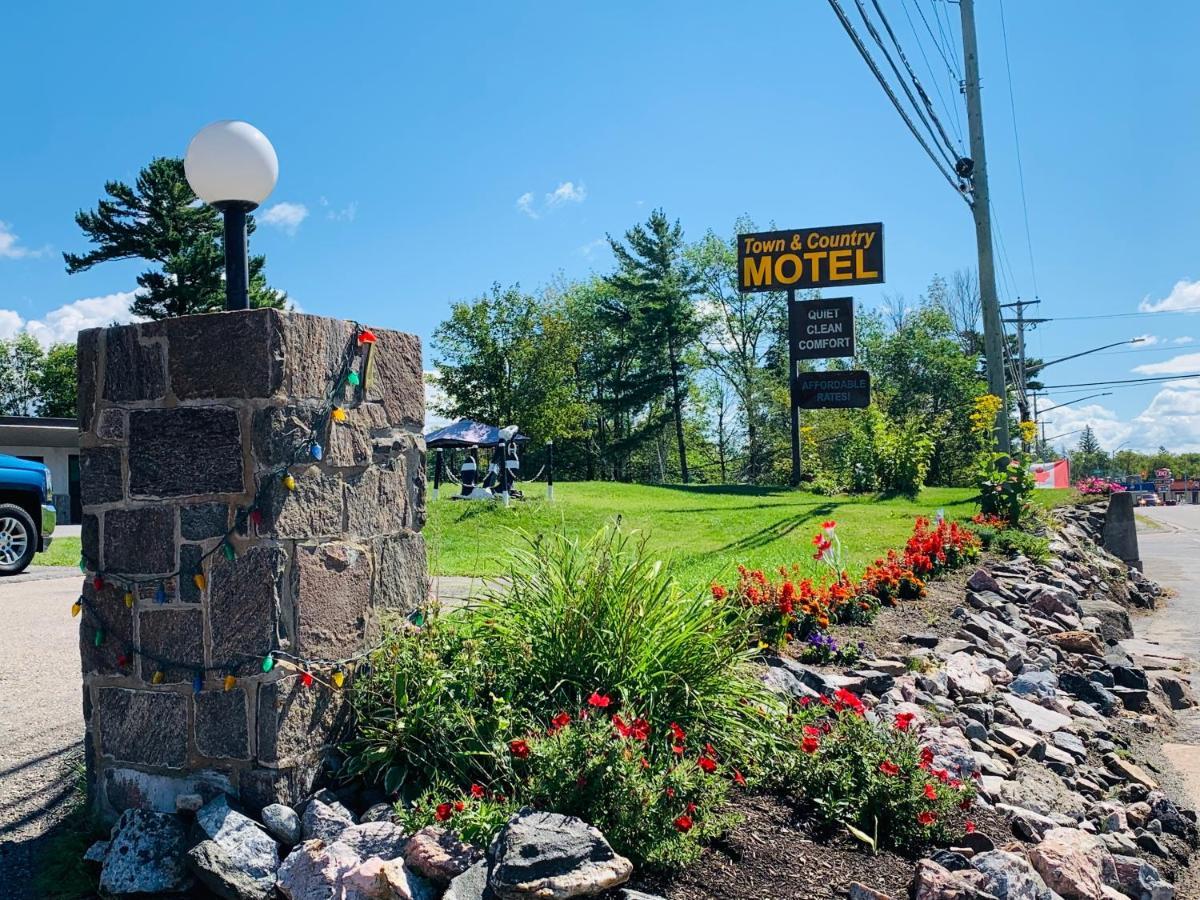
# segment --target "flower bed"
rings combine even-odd
[[[1126,489],[1124,485],[1096,476],[1089,476],[1078,481],[1075,486],[1078,492],[1086,497],[1107,497],[1114,493],[1124,492]]]
[[[776,576],[739,566],[739,579],[731,589],[715,583],[710,590],[717,601],[727,601],[749,612],[753,639],[761,646],[781,646],[794,639],[803,639],[834,624],[868,624],[880,608],[923,597],[928,579],[977,559],[982,545],[977,535],[966,526],[943,520],[935,524],[920,516],[902,551],[893,550],[867,566],[861,578],[852,580],[842,563],[842,548],[835,521],[827,521],[813,538],[814,558],[824,564],[830,574],[826,582],[802,576],[799,564],[777,570]]]

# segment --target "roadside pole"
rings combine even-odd
[[[1008,404],[1004,366],[1003,330],[997,293],[991,228],[989,194],[979,79],[979,68],[974,9],[974,0],[960,0],[965,73],[964,89],[966,96],[972,165],[973,199],[971,204],[976,230],[979,280],[984,330],[988,391],[1004,401],[997,419],[997,435],[1000,450],[1007,453],[1011,449],[1008,418]]]
[[[796,391],[796,381],[798,374],[798,361],[796,354],[795,342],[790,337],[796,332],[796,293],[794,289],[787,289],[788,331],[789,400],[791,407],[791,483],[793,487],[800,485],[802,475],[802,465],[800,419],[800,413]]]

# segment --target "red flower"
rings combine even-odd
[[[813,753],[818,749],[819,743],[816,737],[805,737],[801,744],[801,750],[806,753]]]
[[[462,801],[456,801],[453,806],[454,810],[457,812],[461,812],[465,810],[465,803]]]
[[[970,809],[972,805],[972,800],[968,798],[961,801],[959,805],[959,810],[966,811]]]
[[[700,756],[697,762],[698,766],[704,771],[710,774],[716,770],[717,766],[716,762],[707,756]]]
[[[734,783],[741,787],[745,787],[747,783],[746,780],[740,771],[735,768],[733,771],[733,779]]]
[[[925,797],[931,801],[937,799],[937,792],[935,787],[929,783],[925,783],[923,791]]]
[[[715,759],[719,757],[719,755],[716,750],[714,746],[710,743],[706,743],[704,749],[704,755],[711,757]]]
[[[907,731],[912,724],[915,718],[915,714],[910,712],[904,712],[896,714],[894,722],[894,727],[900,731]]]
[[[551,719],[551,726],[548,730],[548,734],[553,734],[565,727],[571,722],[571,714],[564,712],[560,712]]]
[[[694,813],[697,809],[697,805],[693,802],[686,803],[685,811],[688,815]]]
[[[821,729],[810,725],[803,725],[802,732],[805,736],[812,737],[819,737],[822,733]]]
[[[717,600],[724,600],[727,595],[727,590],[721,584],[713,583],[711,587],[713,597]]]
[[[452,808],[450,803],[441,803],[436,807],[435,814],[435,819],[440,822],[447,822],[452,816]]]
[[[480,799],[485,796],[486,792],[482,785],[476,784],[472,784],[470,790],[470,794],[473,798]]]
[[[899,766],[889,760],[885,760],[879,764],[879,771],[890,777],[895,777],[900,774],[900,770]]]
[[[968,835],[976,832],[976,826],[974,822],[968,820],[965,823],[965,830]]]
[[[676,793],[674,788],[667,786],[664,791],[665,794],[668,798],[673,799]]]
[[[802,707],[808,706],[811,702],[811,698],[807,696],[801,697],[799,702]]]
[[[674,821],[675,827],[681,832],[687,833],[693,826],[693,820],[687,814],[677,817]]]
[[[836,700],[859,715],[864,713],[865,707],[861,700],[853,693],[843,688],[840,688],[835,691],[834,696]]]
[[[611,703],[611,698],[594,691],[588,700],[589,705],[598,708],[607,708]]]
[[[522,739],[515,739],[509,743],[510,752],[519,759],[526,759],[529,755],[530,749],[526,741]]]
[[[671,748],[672,752],[678,755],[682,755],[685,751],[685,747],[680,744],[674,744]]]
[[[932,825],[936,821],[937,817],[935,813],[931,811],[922,811],[916,817],[919,824],[926,826]]]
[[[677,723],[673,722],[670,725],[670,729],[677,743],[683,743],[686,738],[686,733]]]
[[[921,749],[920,759],[921,767],[924,769],[928,769],[932,764],[934,758],[934,754],[931,748],[925,747]]]
[[[640,765],[643,770],[650,769],[650,762],[644,757],[640,757]]]

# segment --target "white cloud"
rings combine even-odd
[[[1157,301],[1151,301],[1148,295],[1139,305],[1139,311],[1146,312],[1187,311],[1191,312],[1200,311],[1200,280],[1195,281],[1179,280],[1167,297]]]
[[[592,257],[594,254],[609,246],[607,240],[603,238],[597,238],[585,244],[578,248],[578,252],[585,257]]]
[[[451,420],[436,413],[433,408],[446,401],[445,393],[438,382],[439,372],[435,370],[424,370],[425,419],[424,428],[426,432],[450,424]]]
[[[340,221],[351,222],[355,220],[357,213],[358,205],[358,201],[352,201],[340,209],[332,209],[330,202],[325,196],[321,196],[318,201],[322,207],[327,209],[326,218],[332,221]]]
[[[528,191],[520,195],[515,202],[516,209],[533,219],[539,219],[543,213],[554,209],[568,203],[581,203],[587,198],[587,191],[583,182],[563,181],[552,191],[545,194],[540,206],[533,191]]]
[[[289,235],[295,235],[302,222],[308,217],[309,213],[307,206],[301,203],[279,202],[270,207],[260,216],[260,220],[264,223],[280,229]]]
[[[39,319],[26,321],[14,310],[0,309],[0,337],[9,338],[23,332],[30,334],[44,346],[61,342],[74,342],[80,330],[140,320],[129,311],[130,304],[136,295],[135,291],[129,291],[75,301],[51,310]]]
[[[40,257],[46,255],[49,251],[48,247],[36,250],[22,245],[17,234],[12,229],[12,225],[0,220],[0,258],[17,259],[29,257]]]
[[[1052,439],[1050,443],[1057,448],[1073,449],[1077,445],[1080,431],[1086,426],[1091,426],[1104,450],[1110,453],[1117,449],[1127,448],[1139,451],[1152,452],[1162,445],[1175,452],[1200,452],[1200,378],[1196,381],[1178,382],[1162,386],[1144,409],[1127,421],[1122,419],[1112,410],[1098,403],[1081,406],[1068,406],[1048,411],[1041,416],[1047,437],[1066,434],[1063,438]],[[1053,406],[1056,401],[1046,397],[1043,406]]]
[[[1167,360],[1139,365],[1133,368],[1132,372],[1148,375],[1166,375],[1185,374],[1195,372],[1200,372],[1200,353],[1189,353],[1179,355]]]
[[[539,218],[539,214],[534,207],[534,196],[532,192],[526,192],[517,198],[515,205],[518,210],[535,219]]]
[[[555,207],[567,202],[580,203],[586,199],[586,187],[581,183],[577,185],[570,181],[561,183],[554,191],[546,195],[545,202],[548,207]]]
[[[1181,345],[1190,344],[1194,342],[1195,338],[1191,336],[1180,336],[1170,340],[1170,344]]]

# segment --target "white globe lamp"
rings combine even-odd
[[[248,309],[248,256],[246,232],[246,216],[270,195],[278,178],[278,161],[274,148],[263,133],[245,121],[223,120],[212,123],[200,130],[189,143],[184,160],[185,173],[190,186],[200,199],[221,211],[224,217],[227,309]]]

